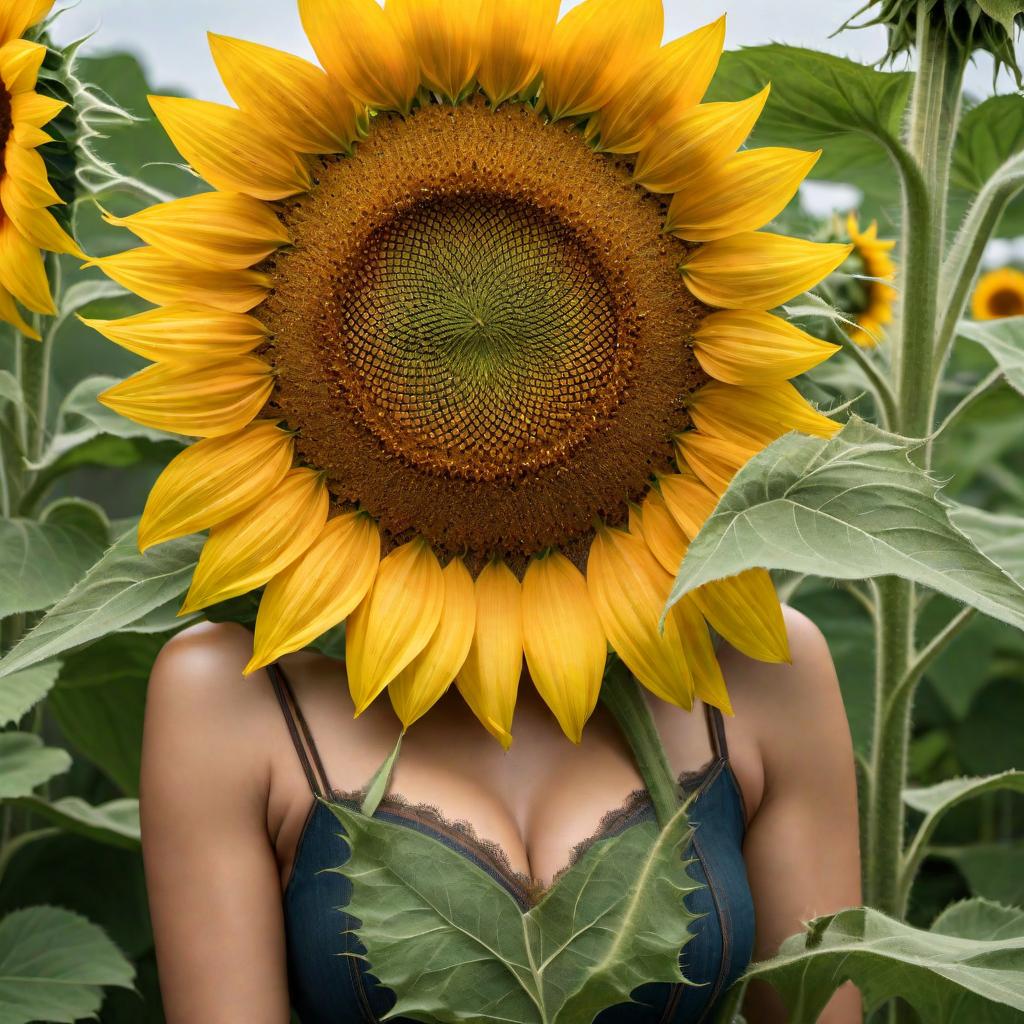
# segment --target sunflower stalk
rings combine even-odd
[[[902,173],[904,280],[893,354],[897,397],[894,430],[907,437],[930,439],[917,452],[926,469],[929,465],[944,354],[940,327],[958,301],[961,309],[967,292],[950,294],[948,309],[941,309],[943,271],[951,157],[960,114],[963,76],[968,55],[949,34],[947,23],[923,0],[919,0],[916,13],[918,68],[908,116],[903,159],[896,159]],[[915,646],[920,611],[914,582],[888,576],[875,582],[876,666],[875,716],[868,784],[865,848],[865,895],[868,903],[887,914],[903,916],[908,892],[901,876],[904,860],[905,814],[903,791],[906,784],[913,700],[925,663]],[[928,647],[929,660],[941,652],[959,629],[945,628]],[[976,246],[964,242],[968,254]]]

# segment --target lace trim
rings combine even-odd
[[[533,905],[576,864],[595,843],[619,834],[636,824],[652,805],[647,788],[641,787],[630,792],[621,804],[605,813],[592,833],[572,847],[568,862],[556,872],[549,887],[531,875],[514,869],[506,851],[499,843],[479,836],[472,824],[468,820],[447,818],[434,804],[413,802],[398,794],[387,793],[380,802],[379,809],[408,820],[413,820],[452,839],[455,843],[473,852],[497,874],[503,877],[525,904]],[[717,756],[698,769],[681,772],[677,778],[678,785],[687,793],[695,794],[707,783],[724,759]],[[360,806],[365,796],[367,787],[350,791],[331,790],[331,800]]]

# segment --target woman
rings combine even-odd
[[[400,724],[379,700],[354,722],[342,668],[323,656],[303,651],[245,679],[241,673],[252,653],[252,635],[238,625],[208,624],[187,629],[167,644],[153,669],[148,698],[142,773],[143,843],[165,1007],[169,1024],[288,1024],[290,991],[305,1024],[375,1019],[390,1006],[389,996],[345,958],[344,878],[320,871],[343,862],[346,849],[335,818],[310,793],[354,794],[364,786],[394,744]],[[682,955],[683,972],[701,987],[650,986],[637,995],[645,1005],[606,1010],[599,1021],[710,1021],[715,999],[752,958],[764,959],[810,918],[860,903],[856,792],[850,736],[826,641],[808,618],[786,608],[791,664],[764,664],[723,645],[720,658],[736,714],[724,725],[719,712],[699,706],[690,714],[648,696],[671,766],[697,798],[692,808],[702,889],[689,898],[692,911],[705,911]],[[613,720],[599,707],[578,745],[569,744],[525,678],[508,754],[478,726],[454,689],[407,733],[388,796],[377,812],[435,835],[479,864],[528,905],[589,840],[611,834],[648,813],[637,771]],[[751,1024],[772,1024],[788,1019],[778,996],[767,987],[752,986],[744,1013]],[[819,1018],[827,1024],[859,1022],[859,994],[847,985]]]

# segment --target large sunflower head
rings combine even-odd
[[[972,297],[972,314],[976,320],[991,320],[1024,315],[1024,272],[1011,267],[1004,267],[981,274]]]
[[[739,150],[765,102],[767,90],[738,103],[700,104],[724,45],[721,19],[664,46],[661,0],[585,0],[556,23],[558,0],[370,0],[300,0],[301,17],[323,69],[276,50],[214,35],[212,52],[237,107],[155,96],[152,105],[179,150],[215,190],[118,220],[148,244],[98,262],[108,274],[157,306],[125,320],[95,324],[103,334],[156,363],[106,393],[104,403],[140,422],[202,439],[171,462],[152,492],[139,528],[142,548],[197,530],[211,529],[184,607],[194,610],[265,585],[250,672],[345,620],[347,675],[358,714],[385,689],[406,726],[424,713],[454,681],[484,726],[507,745],[523,663],[568,736],[577,740],[597,698],[609,644],[652,692],[685,708],[697,697],[729,709],[707,624],[753,658],[788,658],[779,605],[766,572],[756,571],[706,587],[677,603],[659,630],[674,571],[731,476],[754,453],[791,428],[829,437],[838,426],[808,405],[788,381],[835,350],[769,312],[830,274],[851,249],[758,231],[787,204],[818,154],[780,148]]]
[[[863,347],[874,347],[884,335],[886,326],[892,322],[894,306],[898,293],[891,283],[896,277],[896,267],[891,254],[896,244],[895,240],[879,239],[877,222],[873,221],[862,231],[856,214],[850,212],[845,223],[846,234],[853,246],[853,251],[843,269],[857,276],[849,281],[838,301],[841,310],[852,317],[855,326],[850,332],[851,340]]]
[[[40,23],[49,12],[54,0],[1,0],[0,5],[0,318],[28,337],[39,339],[38,331],[26,321],[18,304],[39,315],[56,314],[41,250],[82,256],[80,249],[49,209],[67,202],[55,189],[40,149],[54,140],[47,127],[67,106],[66,102],[36,88],[39,72],[47,55],[46,44],[21,37]]]

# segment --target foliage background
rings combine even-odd
[[[0,916],[23,907],[48,903],[78,911],[102,927],[135,964],[137,992],[111,988],[99,1016],[104,1024],[152,1024],[162,1021],[140,855],[130,827],[118,832],[112,816],[99,828],[53,828],[37,809],[19,803],[5,809],[4,838],[28,832],[34,841],[9,845],[0,863]],[[134,632],[116,633],[64,655],[55,685],[35,723],[48,744],[71,752],[71,768],[47,782],[43,795],[50,804],[73,794],[96,806],[137,796],[140,737],[146,680],[154,655],[169,634],[172,616],[156,614]],[[988,775],[1023,766],[1021,728],[1024,717],[1024,635],[1006,624],[978,615],[928,669],[915,704],[910,780],[921,787],[960,775]],[[1015,791],[995,791],[953,809],[941,823],[912,894],[908,920],[926,928],[950,902],[975,895],[1010,905],[1024,905],[1024,796]],[[960,420],[957,430],[936,447],[934,471],[952,498],[993,513],[1024,514],[1024,398],[1006,383],[989,390]],[[103,425],[77,458],[82,463],[62,476],[54,495],[83,499],[101,506],[111,524],[97,550],[84,548],[63,567],[78,576],[140,510],[148,488],[179,443],[123,422]],[[138,59],[128,52],[83,59],[80,77],[95,82],[141,121],[112,130],[96,147],[116,167],[161,192],[182,196],[200,185],[176,165],[180,159],[149,115],[144,96],[150,90]],[[837,664],[856,747],[866,757],[873,714],[874,630],[857,588],[810,578],[790,581],[790,601],[813,618],[827,637]],[[144,364],[69,318],[61,329],[52,369],[56,402],[72,396],[64,424],[70,430],[96,427],[81,415],[80,382],[96,375],[124,377]],[[859,188],[867,214],[878,217],[883,235],[900,221],[893,177],[865,166],[839,146],[836,158],[823,161],[829,181]],[[812,234],[825,228],[819,217],[833,199],[847,203],[857,192],[812,190],[780,218],[791,231]],[[951,405],[992,365],[981,346],[959,344],[945,385]],[[86,203],[78,221],[83,248],[96,255],[122,248],[124,243]],[[179,18],[199,44],[204,28],[247,12],[225,0],[204,4],[202,16]],[[827,404],[856,393],[856,387],[831,364],[812,385]],[[1015,237],[1024,232],[1024,215],[1019,208],[1002,223],[992,261],[1013,257]],[[109,292],[83,307],[92,316],[117,317],[141,307]],[[950,618],[953,602],[932,596],[925,611],[925,636]],[[121,192],[103,198],[117,213],[141,206],[138,193]],[[85,2],[60,31],[68,35],[95,10],[117,6]],[[878,34],[867,33],[848,44],[876,58],[882,51]],[[988,91],[992,66],[981,60],[967,87]],[[1024,115],[1016,104],[1000,122],[1000,131],[1024,131]],[[735,29],[761,4],[737,3],[729,13]],[[781,35],[787,43],[787,23],[766,25],[761,14],[754,31]],[[1024,538],[1006,552],[1020,574],[1024,569]],[[847,5],[815,5],[817,18],[825,7],[834,29]],[[787,6],[787,19],[799,38],[801,21],[799,5]],[[15,573],[17,568],[0,544],[0,570]],[[218,98],[199,71],[206,98]],[[699,24],[698,13],[687,8],[685,21]],[[174,79],[184,83],[193,73],[184,68]],[[130,19],[116,31],[130,36]],[[0,369],[9,348],[0,344]]]

